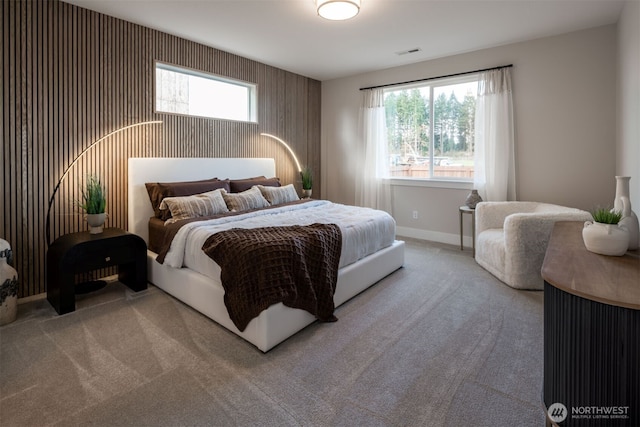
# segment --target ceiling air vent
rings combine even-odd
[[[421,51],[421,48],[413,48],[408,50],[396,52],[395,51],[396,55],[402,56],[403,55],[404,55],[416,53]]]

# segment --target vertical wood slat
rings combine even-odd
[[[102,136],[124,126],[148,120],[164,120],[164,125],[132,129],[112,137],[90,150],[69,174],[59,190],[52,208],[51,237],[86,229],[86,225],[74,201],[79,199],[79,189],[89,172],[96,172],[108,184],[109,226],[127,229],[127,158],[153,156],[274,157],[278,175],[285,184],[293,183],[300,189],[300,179],[292,159],[280,144],[260,136],[261,131],[278,135],[290,144],[302,163],[311,165],[318,174],[320,170],[320,82],[222,51],[55,0],[46,2],[21,0],[1,2],[2,46],[0,124],[3,144],[0,154],[0,185],[4,190],[0,211],[0,236],[12,245],[20,283],[19,298],[46,292],[45,275],[46,246],[44,232],[48,200],[61,174],[81,151]],[[258,87],[258,124],[154,113],[154,68],[156,60],[256,83]],[[320,179],[316,179],[314,194],[320,194]]]
[[[640,395],[638,391],[640,380],[640,343],[637,338],[640,334],[640,311],[602,303],[568,293],[544,281],[544,370],[543,401],[547,408],[555,402],[565,404],[570,414],[561,426],[637,426],[640,415]],[[627,418],[612,418],[572,419],[572,408],[600,408],[613,406],[626,409]]]

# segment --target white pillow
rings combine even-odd
[[[261,192],[257,186],[254,186],[247,190],[239,193],[228,193],[222,189],[222,195],[227,206],[230,211],[235,212],[259,208],[268,207],[269,203],[263,196]]]
[[[164,223],[165,225],[179,220],[214,215],[221,213],[225,213],[229,211],[222,194],[223,189],[216,189],[216,190],[196,195],[179,197],[165,197],[160,204],[160,210],[169,209],[172,217]]]
[[[266,200],[272,205],[276,205],[280,204],[294,201],[299,200],[297,193],[293,184],[289,184],[281,187],[273,187],[260,185],[256,185],[259,189]]]

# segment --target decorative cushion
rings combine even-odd
[[[165,221],[171,217],[171,213],[169,209],[161,210],[160,207],[162,200],[166,197],[177,197],[194,195],[212,191],[221,188],[230,191],[229,180],[221,180],[217,178],[207,179],[208,180],[178,182],[156,183],[146,183],[145,185],[156,217]]]
[[[293,184],[289,184],[281,187],[273,187],[258,185],[257,186],[266,200],[272,205],[276,205],[280,204],[294,201],[299,200],[297,193]]]
[[[169,209],[172,217],[167,220],[168,224],[179,220],[213,215],[228,212],[228,208],[222,195],[223,189],[218,189],[213,191],[195,195],[180,197],[165,197],[162,201],[160,207],[161,210]]]
[[[234,180],[230,180],[230,188],[229,192],[234,193],[239,193],[247,190],[256,185],[261,185],[265,186],[278,187],[281,185],[278,177],[268,178],[262,176],[250,178]]]
[[[261,208],[269,206],[269,202],[264,198],[259,188],[257,187],[253,187],[240,193],[228,193],[225,191],[221,192],[223,197],[229,210],[233,212],[243,211],[251,209]]]

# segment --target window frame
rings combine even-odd
[[[434,135],[434,121],[435,111],[433,107],[434,101],[434,88],[472,82],[477,82],[480,77],[480,72],[474,72],[458,76],[429,79],[424,81],[392,86],[384,89],[384,93],[400,90],[407,90],[429,86],[429,139],[430,143],[429,152],[429,169],[430,177],[420,177],[416,178],[408,177],[390,177],[386,178],[392,185],[414,187],[427,187],[461,189],[471,189],[473,185],[473,178],[441,177],[433,177],[434,165],[434,146],[435,142]]]
[[[168,114],[189,117],[193,117],[212,120],[218,120],[258,124],[258,113],[257,109],[258,103],[258,84],[251,82],[238,79],[192,68],[169,63],[163,61],[155,60],[153,72],[153,111],[157,114]],[[247,120],[210,116],[158,110],[158,102],[157,73],[158,69],[166,70],[185,75],[198,77],[241,87],[247,89]]]

